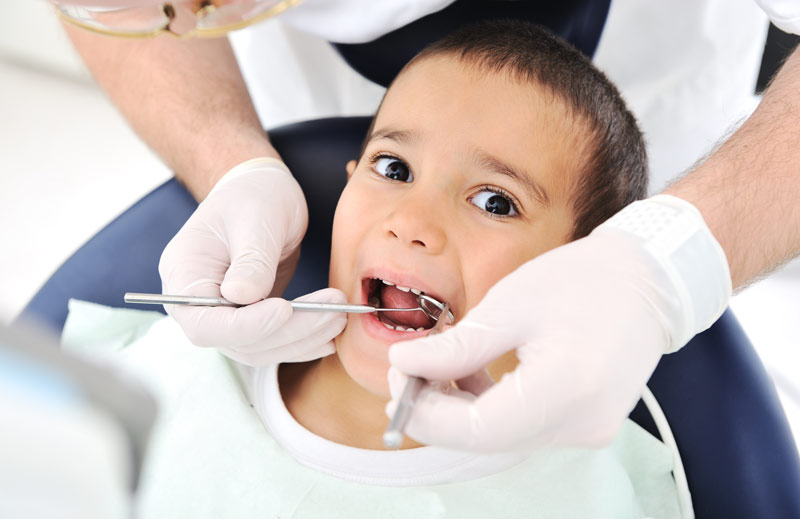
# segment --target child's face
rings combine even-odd
[[[492,285],[528,260],[569,240],[573,222],[569,201],[574,182],[575,156],[581,153],[573,123],[562,103],[538,88],[520,84],[502,74],[483,72],[449,57],[437,56],[425,59],[402,73],[387,93],[374,125],[373,133],[358,164],[348,163],[349,181],[339,201],[334,219],[330,284],[344,292],[350,302],[366,304],[379,293],[382,305],[412,306],[413,296],[385,286],[379,279],[421,291],[450,304],[457,321],[481,300]],[[371,393],[387,397],[388,348],[392,343],[428,334],[386,328],[379,314],[348,314],[348,326],[336,340],[337,352],[348,375]],[[395,323],[430,326],[419,312],[391,315]]]

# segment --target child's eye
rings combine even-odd
[[[504,194],[488,188],[483,188],[478,194],[470,198],[469,201],[480,209],[497,216],[516,216],[518,213],[516,206],[510,196]]]
[[[403,182],[413,182],[413,176],[407,164],[398,158],[387,156],[379,156],[374,159],[374,170],[380,175],[393,180]]]

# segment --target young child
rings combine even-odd
[[[528,25],[489,24],[451,36],[422,52],[403,70],[387,92],[367,138],[359,162],[348,164],[349,180],[337,207],[333,230],[330,283],[344,292],[349,302],[366,303],[373,297],[384,307],[415,307],[413,293],[400,291],[397,286],[413,289],[450,303],[457,322],[500,279],[539,254],[584,235],[633,200],[645,197],[647,173],[644,147],[637,125],[612,85],[577,52]],[[289,410],[307,428],[341,444],[378,449],[387,418],[382,412],[387,396],[388,345],[428,333],[416,329],[430,327],[421,313],[348,315],[348,326],[335,341],[337,354],[313,363],[282,367],[280,384]],[[513,366],[513,354],[489,366],[496,376]],[[353,429],[335,424],[358,424]]]
[[[378,302],[382,307],[411,308],[419,292],[450,304],[457,323],[501,278],[535,256],[584,235],[624,206],[646,194],[647,170],[643,139],[614,86],[579,53],[535,26],[513,22],[491,22],[467,28],[432,45],[412,60],[391,85],[373,122],[358,161],[347,163],[348,183],[338,203],[333,227],[330,283],[354,303]],[[434,323],[419,312],[381,314],[349,314],[347,328],[335,339],[336,353],[311,362],[252,368],[239,366],[247,397],[267,431],[255,424],[252,412],[234,396],[224,401],[221,378],[234,385],[216,352],[191,348],[171,320],[159,321],[144,337],[124,351],[129,363],[146,372],[165,399],[166,414],[145,474],[144,507],[148,513],[197,517],[196,513],[274,517],[590,516],[595,517],[678,516],[671,451],[630,422],[610,448],[599,450],[558,450],[480,455],[422,446],[407,438],[401,451],[385,451],[381,439],[387,424],[389,348],[395,342],[426,335]],[[486,359],[488,371],[495,380],[515,367],[514,352],[499,359]],[[455,388],[443,381],[438,390],[462,391],[473,387]]]

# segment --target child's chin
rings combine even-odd
[[[388,403],[391,398],[391,394],[390,392],[388,383],[385,378],[381,384],[375,384],[370,387],[366,386],[367,385],[362,386],[369,392],[376,397],[386,401]]]
[[[372,359],[366,360],[362,358],[349,358],[349,356],[341,351],[338,351],[340,360],[349,377],[357,384],[372,395],[384,399],[388,401],[391,397],[388,383],[387,374],[390,366],[388,360],[388,356],[385,361],[381,362]]]
[[[382,366],[353,366],[352,369],[347,369],[349,375],[356,383],[368,392],[377,397],[387,400],[391,398],[387,376],[389,366],[388,362]]]
[[[363,329],[357,326],[348,326],[342,334],[336,338],[335,343],[339,360],[350,378],[370,394],[388,401],[390,396],[387,374],[390,367],[388,354],[391,344],[382,341],[365,333]]]

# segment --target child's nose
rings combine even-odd
[[[418,248],[426,253],[435,254],[442,252],[446,243],[445,225],[447,216],[442,208],[445,202],[441,200],[437,202],[423,197],[410,195],[399,199],[388,215],[385,221],[385,230],[390,239],[397,239],[407,246]]]

